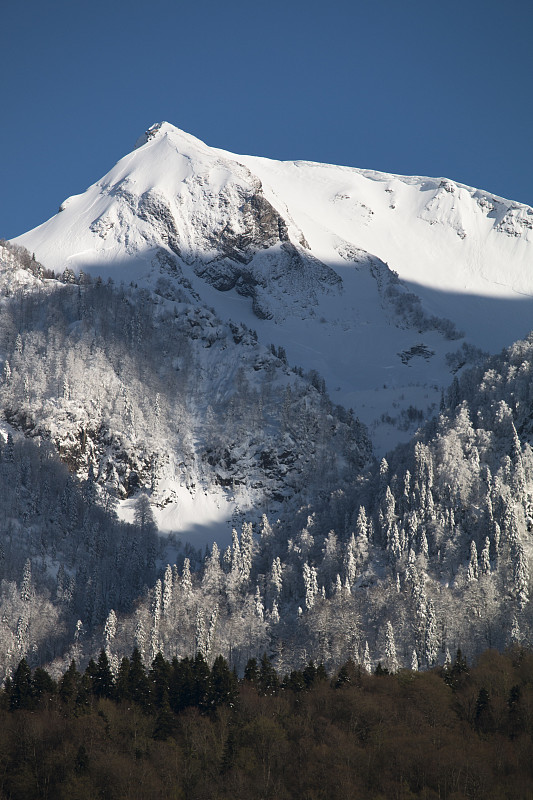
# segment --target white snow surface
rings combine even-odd
[[[529,332],[533,315],[533,208],[445,179],[394,175],[368,170],[300,161],[281,162],[253,156],[241,156],[211,147],[166,122],[154,125],[104,177],[81,194],[68,198],[56,216],[15,240],[29,249],[48,268],[60,273],[66,268],[153,288],[165,269],[155,255],[164,251],[179,265],[173,279],[187,282],[193,297],[213,308],[220,318],[244,322],[257,331],[261,341],[285,347],[289,362],[321,373],[334,402],[350,407],[369,426],[377,454],[410,436],[413,426],[390,423],[412,405],[426,416],[436,410],[441,391],[453,378],[445,356],[466,342],[493,353]],[[399,314],[386,290],[394,278],[391,269],[400,277],[399,292],[416,294],[425,316],[450,319],[465,338],[446,339],[440,326],[420,325]],[[256,317],[251,298],[236,287],[223,292],[206,281],[204,271],[240,268],[255,275],[257,297],[268,311],[267,318]],[[248,199],[255,194],[265,199],[284,222],[286,234],[272,235],[261,244],[252,237]],[[287,271],[282,257],[288,241],[303,260],[304,268]],[[241,260],[224,250],[222,242],[229,237],[241,250]]]
[[[192,541],[197,548],[217,542],[219,546],[225,547],[231,543],[231,522],[235,509],[235,502],[224,492],[202,490],[192,493],[184,487],[168,486],[177,498],[172,502],[161,508],[156,505],[153,506],[154,517],[160,534],[167,535],[175,534],[177,540],[183,544]],[[127,522],[133,522],[135,511],[135,497],[120,502],[117,510],[120,518]]]

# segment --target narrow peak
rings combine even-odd
[[[158,133],[162,132],[167,128],[174,128],[170,124],[165,121],[155,123],[148,128],[137,140],[135,145],[135,149],[139,148],[155,137]]]
[[[134,149],[138,149],[156,137],[168,136],[175,140],[185,141],[189,144],[194,144],[203,148],[209,147],[206,144],[196,137],[165,121],[152,124],[148,129],[137,141]]]

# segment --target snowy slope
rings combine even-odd
[[[349,407],[370,427],[378,453],[405,437],[439,402],[440,392],[473,349],[448,357],[465,343],[493,352],[529,332],[533,315],[533,209],[444,179],[396,176],[365,170],[303,162],[279,162],[216,150],[167,123],[154,126],[137,142],[137,147],[85,193],[69,198],[55,217],[17,240],[57,273],[70,269],[154,287],[161,278],[179,283],[195,301],[210,305],[221,318],[241,321],[257,330],[261,342],[284,346],[290,363],[319,370],[334,401]]]
[[[0,417],[30,437],[49,440],[68,468],[97,491],[106,507],[118,501],[122,518],[132,521],[140,491],[149,491],[159,529],[200,545],[215,540],[226,545],[237,518],[244,512],[257,513],[291,499],[298,507],[329,487],[339,488],[368,462],[371,449],[364,429],[353,417],[333,407],[315,373],[306,377],[288,367],[283,353],[261,345],[253,332],[241,325],[220,322],[208,308],[184,298],[185,291],[160,281],[155,292],[128,286],[112,286],[86,277],[80,284],[43,278],[43,267],[20,245],[0,244]]]

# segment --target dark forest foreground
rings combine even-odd
[[[460,654],[448,667],[428,672],[387,674],[380,668],[371,676],[350,661],[332,678],[311,663],[304,670],[279,678],[266,658],[248,663],[244,679],[239,681],[220,656],[210,668],[202,658],[166,661],[159,655],[146,672],[136,651],[122,662],[116,680],[112,677],[105,651],[80,674],[73,664],[57,684],[42,669],[30,670],[24,660],[0,695],[0,798],[30,798],[136,800],[162,798],[334,800],[386,800],[479,798],[485,800],[533,798],[533,653],[515,648],[503,655],[489,650],[470,668]]]

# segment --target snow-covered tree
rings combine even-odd
[[[318,591],[317,572],[315,567],[310,566],[306,561],[303,566],[303,576],[305,591],[305,606],[308,611],[313,608]]]
[[[387,620],[385,631],[385,651],[384,666],[390,673],[396,673],[399,668],[399,663],[397,657],[395,640],[393,627],[391,622]]]

